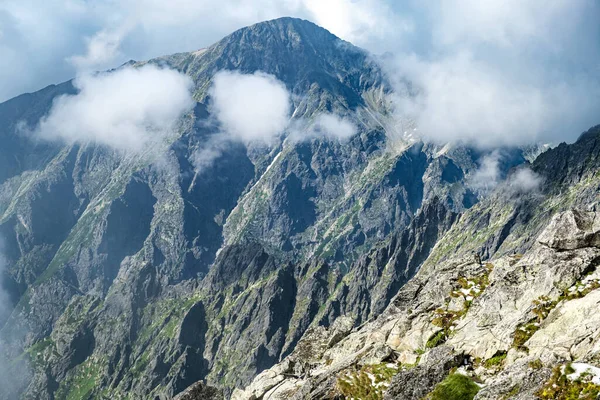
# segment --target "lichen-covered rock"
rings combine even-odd
[[[508,366],[496,376],[489,377],[474,399],[476,400],[495,400],[499,399],[516,400],[528,400],[537,398],[536,393],[540,388],[551,376],[552,372],[552,368],[545,367],[540,361],[532,357],[525,357],[520,359],[516,362]]]
[[[591,212],[571,210],[555,216],[546,229],[540,236],[538,241],[547,246],[559,250],[571,250],[588,247],[600,247],[600,214],[595,212]]]

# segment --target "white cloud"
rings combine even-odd
[[[78,71],[91,72],[103,69],[114,67],[115,61],[123,56],[120,49],[121,43],[128,30],[125,26],[115,30],[102,30],[90,37],[86,38],[87,46],[87,50],[85,55],[77,55],[68,57],[68,61],[75,66]]]
[[[343,142],[355,135],[358,131],[356,125],[348,118],[328,113],[324,113],[316,116],[312,122],[304,119],[295,120],[290,129],[290,139],[297,142],[318,138],[323,138],[331,140],[338,140]]]
[[[259,72],[252,74],[244,74],[234,71],[220,71],[214,76],[212,85],[209,91],[211,120],[206,123],[217,131],[199,148],[194,151],[191,160],[195,168],[196,174],[201,174],[216,161],[233,142],[241,142],[247,145],[254,144],[261,146],[269,146],[273,144],[276,138],[284,133],[290,122],[291,103],[290,94],[284,84],[271,75]]]
[[[599,26],[600,4],[595,0],[558,0],[550,2],[542,0],[444,0],[397,2],[389,0],[233,0],[222,2],[211,0],[99,0],[92,3],[82,0],[47,1],[43,0],[23,0],[12,2],[0,2],[0,24],[3,34],[0,40],[0,100],[75,76],[75,67],[86,70],[113,67],[129,59],[143,60],[156,56],[206,47],[237,28],[271,18],[291,16],[312,20],[341,37],[376,52],[391,51],[399,54],[399,61],[390,70],[416,82],[421,94],[412,104],[400,103],[398,108],[401,113],[412,111],[421,124],[421,131],[433,140],[465,140],[484,146],[493,146],[514,140],[527,143],[537,140],[552,141],[577,138],[577,134],[597,122],[600,87],[598,69],[600,63]]]
[[[218,132],[212,136],[199,148],[194,151],[192,155],[191,161],[194,166],[196,174],[200,174],[213,165],[218,158],[222,156],[225,151],[232,145],[232,138],[228,135],[222,132]],[[192,181],[192,186],[195,184]]]
[[[321,134],[326,137],[339,139],[340,140],[346,140],[353,136],[357,133],[357,129],[355,125],[347,119],[338,116],[333,114],[321,114],[316,119],[315,127],[314,128],[317,134]]]
[[[597,122],[600,100],[600,83],[594,63],[598,63],[600,52],[596,37],[600,32],[593,21],[600,12],[600,4],[592,0],[558,0],[550,3],[540,0],[457,0],[451,1],[436,0],[421,7],[430,24],[425,24],[432,32],[424,52],[401,54],[388,69],[397,85],[397,93],[407,92],[403,82],[410,81],[413,85],[413,97],[398,95],[395,100],[399,115],[412,117],[417,123],[424,138],[438,142],[460,141],[481,147],[530,144],[539,141],[557,141],[576,138],[580,132]]]
[[[262,147],[274,144],[276,138],[285,134],[289,135],[292,141],[300,141],[315,138],[324,138],[345,141],[357,133],[357,128],[349,119],[326,113],[317,115],[313,121],[302,119],[290,120],[291,106],[290,94],[283,83],[279,81],[273,76],[263,73],[247,74],[231,71],[221,71],[215,75],[210,92],[210,105],[211,117],[218,126],[218,131],[200,148],[195,151],[191,159],[197,173],[201,173],[213,164],[233,142],[241,142],[245,144],[257,144]]]
[[[262,73],[247,75],[236,72],[222,71],[215,75],[210,93],[211,99],[211,110],[227,134],[246,143],[256,141],[270,144],[278,135],[282,134],[289,122],[291,105],[289,93],[284,85],[273,76]]]
[[[396,12],[390,3],[380,0],[304,0],[303,2],[312,20],[319,25],[326,28],[336,35],[359,46],[364,46],[376,51],[381,51],[386,48],[380,44],[393,40],[401,38],[403,34],[410,32],[414,29],[414,22],[402,16]]]
[[[527,167],[520,167],[506,176],[506,171],[502,171],[502,163],[505,158],[505,156],[501,150],[495,150],[482,157],[479,163],[479,168],[472,173],[467,179],[468,185],[482,195],[487,195],[499,188],[506,194],[510,196],[515,195],[531,193],[537,191],[543,182],[542,177]]]
[[[163,69],[148,65],[138,69],[130,68],[123,68],[112,73],[82,76],[75,81],[75,85],[79,90],[79,94],[62,96],[55,100],[49,114],[41,120],[35,132],[41,138],[48,140],[62,140],[68,143],[83,142],[92,142],[108,146],[119,150],[138,151],[151,141],[160,139],[172,130],[177,119],[192,108],[194,104],[190,94],[191,82],[189,78],[173,70]]]
[[[551,87],[541,87],[526,83],[516,82],[492,66],[474,59],[471,54],[464,53],[435,62],[425,62],[414,57],[404,59],[403,72],[420,91],[415,97],[400,97],[396,104],[401,113],[414,119],[425,138],[436,142],[459,141],[484,147],[527,144],[553,136],[555,128],[569,121],[574,116],[591,115],[593,104],[586,101],[583,87],[565,85],[559,83]]]
[[[573,12],[581,8],[589,0],[555,0],[550,2],[543,0],[490,0],[486,1],[472,0],[457,0],[451,1],[437,0],[437,7],[433,8],[438,21],[435,28],[436,39],[447,45],[470,43],[493,43],[505,46],[521,45],[524,40],[535,40],[547,41],[557,26],[563,27],[571,21],[564,21],[564,15],[573,16]]]
[[[507,183],[510,191],[517,194],[522,193],[530,193],[539,190],[541,185],[543,181],[542,177],[530,169],[528,168],[521,168],[510,176]]]
[[[500,151],[494,151],[491,153],[486,155],[481,159],[479,167],[468,179],[468,184],[474,189],[483,194],[487,194],[496,188],[502,179],[500,168],[500,164],[502,156]]]

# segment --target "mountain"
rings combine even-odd
[[[148,64],[167,66],[190,76],[194,84],[195,109],[183,117],[170,139],[148,153],[126,154],[93,143],[68,145],[36,141],[19,129],[24,123],[34,127],[59,95],[77,93],[70,81],[0,103],[0,234],[3,258],[2,287],[9,296],[9,313],[0,313],[0,397],[48,399],[155,398],[218,396],[245,398],[244,386],[263,393],[274,388],[260,384],[266,375],[312,391],[312,377],[290,382],[291,375],[314,374],[326,365],[327,391],[335,390],[336,374],[356,364],[332,364],[319,353],[328,347],[342,358],[349,354],[341,339],[373,334],[375,347],[357,359],[383,361],[380,351],[395,355],[399,349],[381,346],[379,324],[411,306],[420,315],[433,306],[428,296],[410,292],[420,278],[430,283],[424,295],[441,296],[461,270],[453,260],[478,251],[484,258],[504,260],[516,252],[535,252],[536,240],[555,214],[597,204],[598,127],[584,134],[577,143],[545,151],[530,164],[532,149],[506,149],[500,172],[510,177],[526,166],[543,179],[542,191],[512,192],[503,187],[484,198],[468,184],[485,152],[464,146],[423,143],[399,133],[387,96],[393,89],[371,55],[308,21],[284,18],[245,27],[206,49],[127,64],[136,69]],[[295,120],[310,120],[326,112],[352,120],[359,132],[347,141],[312,137],[297,141],[282,139],[270,147],[231,143],[201,175],[194,170],[194,155],[216,132],[211,126],[210,88],[215,74],[223,69],[273,74],[291,93]],[[309,348],[308,359],[300,358],[298,373],[280,367],[304,354],[307,344],[322,344],[323,349]]]

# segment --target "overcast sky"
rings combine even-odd
[[[426,131],[471,138],[481,134],[481,125],[495,128],[491,135],[493,144],[508,130],[513,131],[527,120],[526,130],[539,139],[554,139],[557,133],[547,133],[558,124],[556,131],[578,131],[597,122],[600,93],[600,0],[404,0],[93,0],[0,0],[0,101],[72,78],[80,73],[111,68],[131,59],[142,60],[162,55],[206,47],[238,28],[254,23],[283,16],[295,16],[311,20],[339,36],[376,54],[389,52],[395,55],[387,66],[392,76],[409,77],[426,94],[411,104],[402,104],[403,112],[411,111]]]

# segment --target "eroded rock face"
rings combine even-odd
[[[385,400],[404,399],[421,399],[431,392],[436,385],[443,380],[446,375],[454,368],[460,367],[464,361],[464,355],[460,353],[456,353],[452,347],[446,346],[441,346],[431,350],[423,356],[418,366],[414,368],[400,371],[392,380],[384,398]]]
[[[175,400],[223,400],[223,396],[221,392],[217,389],[206,385],[201,382],[196,382],[184,391],[179,394],[172,399]]]
[[[505,256],[478,263],[468,258],[443,262],[432,269],[422,270],[404,286],[383,314],[353,331],[336,344],[323,350],[301,353],[301,346],[281,364],[260,375],[269,377],[270,386],[258,378],[251,386],[255,398],[329,398],[340,394],[339,378],[361,370],[362,365],[397,365],[398,370],[386,384],[386,399],[422,399],[456,367],[481,382],[476,399],[496,399],[500,398],[531,399],[549,378],[554,367],[572,361],[595,362],[600,359],[600,323],[597,319],[597,305],[600,301],[600,271],[596,270],[600,256],[600,249],[588,234],[594,232],[595,213],[568,211],[555,217],[538,239],[538,243],[523,255]],[[300,374],[292,374],[289,363],[305,365]],[[251,398],[247,392],[239,391],[236,400]]]

